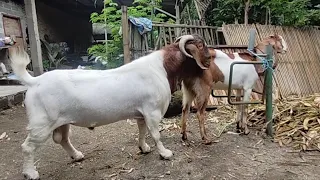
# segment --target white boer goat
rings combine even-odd
[[[199,120],[200,132],[204,144],[210,144],[211,140],[207,136],[204,124],[204,115],[210,94],[211,89],[216,90],[228,90],[230,67],[233,61],[260,61],[248,53],[225,53],[220,50],[209,48],[209,51],[212,58],[209,69],[203,71],[203,76],[200,77],[186,78],[182,80],[183,99],[182,120],[182,139],[187,140],[186,127],[186,121],[189,113],[189,109],[193,100],[195,99],[195,104],[197,107],[197,115]],[[243,98],[246,102],[250,100],[250,96],[255,84],[258,79],[258,73],[260,76],[262,72],[258,71],[259,67],[252,64],[239,64],[234,66],[232,81],[232,89],[236,89],[237,95],[237,101],[239,101],[241,94],[241,90],[244,90],[244,96]],[[259,54],[263,54],[266,46],[270,43],[276,53],[285,53],[287,50],[287,45],[284,39],[279,35],[272,35],[263,39],[254,49],[255,53]],[[245,135],[249,133],[247,126],[247,116],[246,111],[247,105],[237,105],[237,128],[243,130]],[[277,62],[275,60],[273,68],[277,67]]]
[[[29,122],[28,127],[29,133],[26,139],[22,145],[22,150],[24,155],[23,172],[26,179],[39,179],[39,174],[34,165],[34,152],[52,135],[54,142],[60,144],[73,159],[80,160],[85,157],[81,152],[74,148],[69,139],[69,131],[70,125],[92,128],[131,118],[137,119],[139,134],[139,147],[144,154],[150,152],[150,147],[145,141],[145,136],[147,131],[147,127],[156,145],[158,152],[163,158],[168,159],[173,155],[172,151],[165,148],[160,140],[160,135],[158,127],[160,121],[167,110],[170,101],[171,95],[169,80],[181,74],[187,66],[192,66],[186,69],[207,69],[210,64],[210,55],[203,38],[197,35],[186,35],[177,39],[175,43],[168,45],[163,48],[148,55],[138,58],[132,62],[115,69],[109,70],[56,70],[45,73],[37,77],[32,77],[26,70],[26,66],[31,62],[26,52],[22,50],[10,50],[10,58],[12,62],[13,71],[28,88],[26,94],[25,103]]]

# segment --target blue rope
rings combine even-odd
[[[275,70],[271,67],[273,66],[270,66],[267,59],[263,57],[258,56],[258,55],[251,50],[249,49],[247,49],[250,53],[257,57],[261,60],[263,64],[262,65],[263,70],[264,72],[267,68],[268,69],[272,70],[273,73],[274,71]],[[271,60],[273,60],[272,58]]]

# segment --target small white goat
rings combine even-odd
[[[145,141],[145,135],[148,127],[150,133],[156,144],[158,151],[163,158],[168,159],[173,155],[172,151],[165,148],[160,140],[160,135],[158,127],[161,119],[167,110],[171,97],[169,80],[179,75],[184,72],[184,67],[190,65],[189,69],[207,69],[209,65],[210,55],[203,39],[196,35],[186,35],[177,39],[175,43],[166,46],[162,49],[140,58],[118,68],[110,70],[56,70],[45,73],[37,77],[33,77],[26,71],[26,67],[30,62],[29,57],[25,51],[21,50],[10,50],[10,58],[12,62],[13,71],[28,88],[25,100],[26,108],[29,121],[28,130],[30,131],[25,141],[21,146],[24,154],[23,175],[28,179],[39,179],[39,174],[34,165],[34,153],[50,136],[53,132],[53,141],[60,144],[73,159],[78,160],[83,159],[84,155],[79,151],[74,148],[69,139],[69,132],[70,124],[78,126],[92,128],[131,118],[137,119],[139,134],[139,147],[144,154],[150,152],[150,147]]]

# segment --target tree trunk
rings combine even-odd
[[[244,24],[247,25],[248,23],[248,15],[250,8],[250,0],[246,0],[248,1],[245,1],[245,11],[244,20]]]
[[[271,25],[271,11],[269,7],[268,10],[269,14],[268,12],[269,19],[269,25]]]
[[[269,12],[267,7],[266,9],[265,21],[265,25],[269,24],[268,23],[268,14]]]

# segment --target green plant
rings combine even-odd
[[[111,35],[110,40],[107,41],[107,46],[105,43],[101,44],[97,44],[92,46],[88,49],[88,53],[95,56],[101,56],[103,60],[108,62],[108,68],[112,68],[117,67],[123,64],[123,58],[120,56],[123,52],[122,34],[120,33],[121,23],[121,17],[122,13],[117,3],[113,2],[113,0],[104,0],[105,6],[101,13],[92,13],[89,20],[93,23],[98,23],[105,24],[111,31]],[[137,17],[143,17],[148,18],[154,21],[160,22],[164,22],[167,17],[166,14],[158,13],[153,16],[151,14],[153,7],[161,8],[160,4],[163,0],[155,0],[153,5],[152,0],[134,0],[133,5],[127,8],[128,16]],[[172,19],[168,18],[167,22],[171,23],[175,22]]]
[[[45,40],[40,40],[42,45],[42,50],[44,58],[43,63],[44,69],[50,69],[54,67],[54,68],[58,68],[62,61],[65,60],[65,56],[62,55],[62,50],[59,44],[54,43],[50,44]]]

